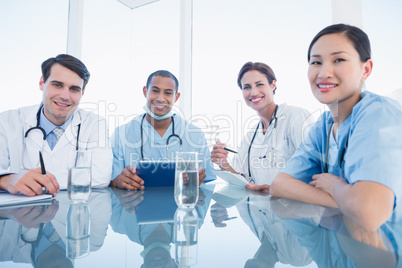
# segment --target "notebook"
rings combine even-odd
[[[8,208],[19,207],[26,205],[39,205],[43,202],[47,203],[51,203],[53,196],[49,194],[38,195],[32,197],[26,196],[22,194],[12,194],[5,192],[1,192],[0,195],[0,209],[4,208]]]

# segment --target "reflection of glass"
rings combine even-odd
[[[192,208],[188,208],[182,209],[178,208],[175,213],[174,230],[175,256],[176,262],[179,267],[188,267],[197,263],[197,259],[198,225],[198,218],[196,210]]]
[[[68,209],[67,216],[67,230],[66,241],[67,247],[66,256],[71,259],[74,259],[86,256],[89,254],[90,246],[89,248],[90,240],[90,212],[88,207],[86,203],[71,203]]]
[[[91,190],[91,174],[92,158],[91,151],[81,150],[75,150],[77,151],[72,151],[70,155],[69,166],[68,191],[68,196],[72,202],[86,202],[90,196]]]
[[[190,208],[195,206],[197,202],[199,196],[198,191],[199,180],[198,167],[198,152],[177,152],[176,155],[175,185],[175,193],[174,191],[175,200],[178,206],[183,208],[184,207]]]

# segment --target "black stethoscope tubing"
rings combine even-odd
[[[172,134],[168,136],[167,141],[166,139],[166,144],[167,148],[169,144],[171,138],[175,137],[179,140],[180,146],[181,148],[182,146],[182,140],[179,135],[175,134],[175,129],[174,118],[173,116],[171,117],[172,123]],[[140,126],[141,138],[141,149],[140,147],[141,153],[141,159],[144,160],[143,147],[143,123],[146,116],[146,113],[145,113],[142,118]]]
[[[36,251],[43,234],[43,230],[45,223],[40,223],[40,224],[37,237],[34,241],[30,241],[26,239],[25,238],[22,233],[20,225],[20,237],[23,242],[31,245],[31,250],[30,255],[33,265],[33,267],[36,267],[37,262],[36,264],[35,255]]]
[[[29,128],[25,133],[24,138],[27,138],[29,134],[29,132],[36,129],[41,131],[43,135],[43,140],[46,140],[46,133],[44,129],[40,126],[40,113],[42,109],[43,105],[43,103],[38,110],[37,114],[36,115],[36,120],[37,122],[36,126]],[[76,141],[76,150],[80,149],[79,148],[79,138],[80,132],[81,124],[82,123],[78,124],[77,136]]]
[[[257,133],[259,126],[261,122],[260,120],[259,123],[258,123],[255,131],[250,143],[248,150],[248,169],[249,179],[251,182],[251,177],[250,160],[250,154],[251,148]],[[276,116],[278,108],[278,106],[277,104],[273,115],[270,121],[268,127],[275,119],[274,128],[275,130],[277,126],[277,116]]]

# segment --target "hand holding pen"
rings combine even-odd
[[[42,183],[38,182],[42,185],[42,193],[45,194],[51,194],[55,196],[55,195],[59,190],[59,185],[57,182],[57,181],[53,175],[46,172],[45,166],[43,158],[41,151],[39,151],[39,157],[41,168],[41,174],[45,176],[47,179]]]
[[[219,166],[222,170],[226,170],[231,172],[235,172],[228,162],[227,159],[229,152],[233,153],[237,153],[237,152],[228,148],[227,149],[227,145],[217,140],[211,152],[211,161],[214,163],[218,164]]]
[[[237,154],[237,152],[233,150],[226,147],[221,148],[229,152]]]
[[[55,195],[59,190],[59,185],[55,177],[50,173],[45,171],[43,176],[41,167],[36,168],[27,170],[20,173],[15,173],[2,176],[0,181],[1,185],[0,189],[5,190],[12,194],[16,194],[21,193],[27,196],[31,196],[40,195],[44,193],[42,187],[45,187],[49,192],[51,194]],[[44,171],[44,164],[43,169]]]

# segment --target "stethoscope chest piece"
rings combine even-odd
[[[179,141],[180,147],[180,151],[182,151],[182,147],[183,143],[182,140],[178,134],[175,134],[175,125],[174,118],[173,116],[171,117],[172,123],[172,132],[168,137],[166,141],[166,155],[168,158],[168,151],[169,145],[171,142],[171,140],[176,139]],[[144,160],[144,156],[143,149],[144,146],[143,127],[144,120],[146,116],[146,114],[144,114],[141,120],[140,128],[141,144],[141,149],[140,147],[141,155],[141,159]]]

